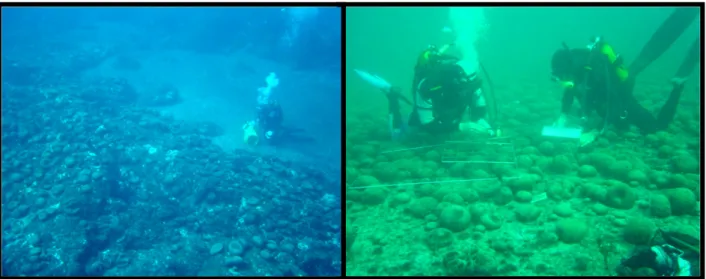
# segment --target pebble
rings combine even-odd
[[[213,255],[220,253],[223,249],[223,244],[221,243],[217,243],[213,245],[210,250],[210,254]]]

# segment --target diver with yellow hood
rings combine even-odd
[[[632,94],[636,76],[668,49],[699,14],[699,8],[677,8],[653,35],[636,60],[628,68],[623,64],[623,60],[603,38],[597,37],[585,48],[569,48],[566,44],[553,55],[551,63],[553,80],[561,84],[564,89],[560,116],[554,125],[560,127],[566,125],[567,117],[570,113],[572,103],[577,99],[581,105],[580,115],[583,132],[580,138],[580,145],[585,146],[594,141],[596,137],[603,132],[608,124],[620,129],[627,129],[632,123],[644,133],[652,133],[667,128],[675,116],[678,104],[686,79],[693,71],[699,60],[699,39],[694,41],[675,76],[671,81],[673,87],[667,100],[656,117],[649,110],[640,105]],[[592,112],[596,112],[602,119],[591,118]]]

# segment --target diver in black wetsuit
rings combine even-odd
[[[686,79],[693,71],[699,60],[699,39],[694,41],[675,76],[672,80],[673,88],[666,103],[656,117],[648,110],[640,105],[632,94],[636,76],[663,53],[683,32],[699,14],[699,9],[684,9],[678,8],[662,25],[645,46],[635,62],[629,67],[625,67],[621,57],[599,36],[586,48],[571,48],[566,47],[555,52],[552,58],[552,78],[563,86],[565,90],[562,100],[562,110],[559,119],[555,122],[555,126],[564,126],[575,97],[581,104],[581,118],[584,132],[581,137],[581,146],[587,145],[610,124],[619,129],[626,129],[631,124],[637,126],[644,133],[652,133],[667,128],[675,116],[678,104]],[[604,119],[589,119],[590,113],[595,111]]]
[[[406,125],[419,128],[430,133],[439,134],[451,133],[456,131],[480,133],[493,136],[497,135],[497,128],[487,122],[486,99],[481,89],[482,85],[481,80],[475,72],[468,74],[460,64],[460,59],[454,56],[445,54],[433,46],[431,46],[420,54],[417,60],[413,82],[413,92],[411,101],[402,95],[399,87],[391,87],[386,93],[389,103],[389,113],[391,130],[394,137],[398,137]],[[401,114],[399,104],[400,99],[413,107],[407,123],[405,124]],[[470,121],[462,123],[462,119],[467,114]]]
[[[258,106],[257,111],[257,120],[258,126],[262,133],[264,133],[266,141],[270,144],[277,145],[284,143],[285,141],[300,142],[313,141],[313,139],[300,134],[299,133],[305,131],[302,129],[290,128],[282,125],[283,119],[283,114],[281,106],[277,100],[270,100],[268,103]]]
[[[616,269],[619,276],[638,276],[642,277],[663,276],[697,276],[700,274],[699,267],[699,255],[695,253],[687,253],[669,244],[661,244],[663,245],[643,246],[636,247],[632,252],[630,256],[622,260],[620,264]]]

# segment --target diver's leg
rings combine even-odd
[[[673,83],[674,86],[666,103],[662,107],[656,117],[648,110],[640,105],[634,98],[629,98],[626,103],[627,115],[630,119],[630,123],[638,127],[645,134],[653,133],[667,128],[675,117],[680,97],[683,90],[683,84],[679,83]]]
[[[399,99],[399,95],[394,93],[389,93],[385,95],[388,97],[388,119],[389,123],[388,123],[393,139],[399,138],[403,132],[404,128],[404,124],[400,110]]]
[[[657,127],[657,121],[652,113],[644,107],[639,104],[636,100],[628,102],[625,106],[626,106],[626,116],[629,120],[629,124],[632,124],[639,128],[642,133],[647,134],[653,133],[659,130],[662,127]],[[627,124],[628,122],[617,120],[615,120],[619,123],[623,123]],[[629,126],[617,125],[618,127],[629,128]]]
[[[630,75],[637,76],[672,45],[692,22],[699,16],[700,8],[675,8],[674,12],[663,23],[658,30],[654,33],[649,41],[645,45],[635,61],[630,65],[629,70]]]

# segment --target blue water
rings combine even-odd
[[[340,275],[340,122],[341,11],[337,8],[232,8],[228,7],[134,8],[2,8],[2,255],[3,275],[49,276],[189,276]],[[274,142],[263,138],[256,146],[245,143],[243,125],[257,119],[258,88],[267,87],[265,78],[274,72],[280,83],[271,90],[270,98],[279,101],[284,117],[281,125],[298,133]]]

